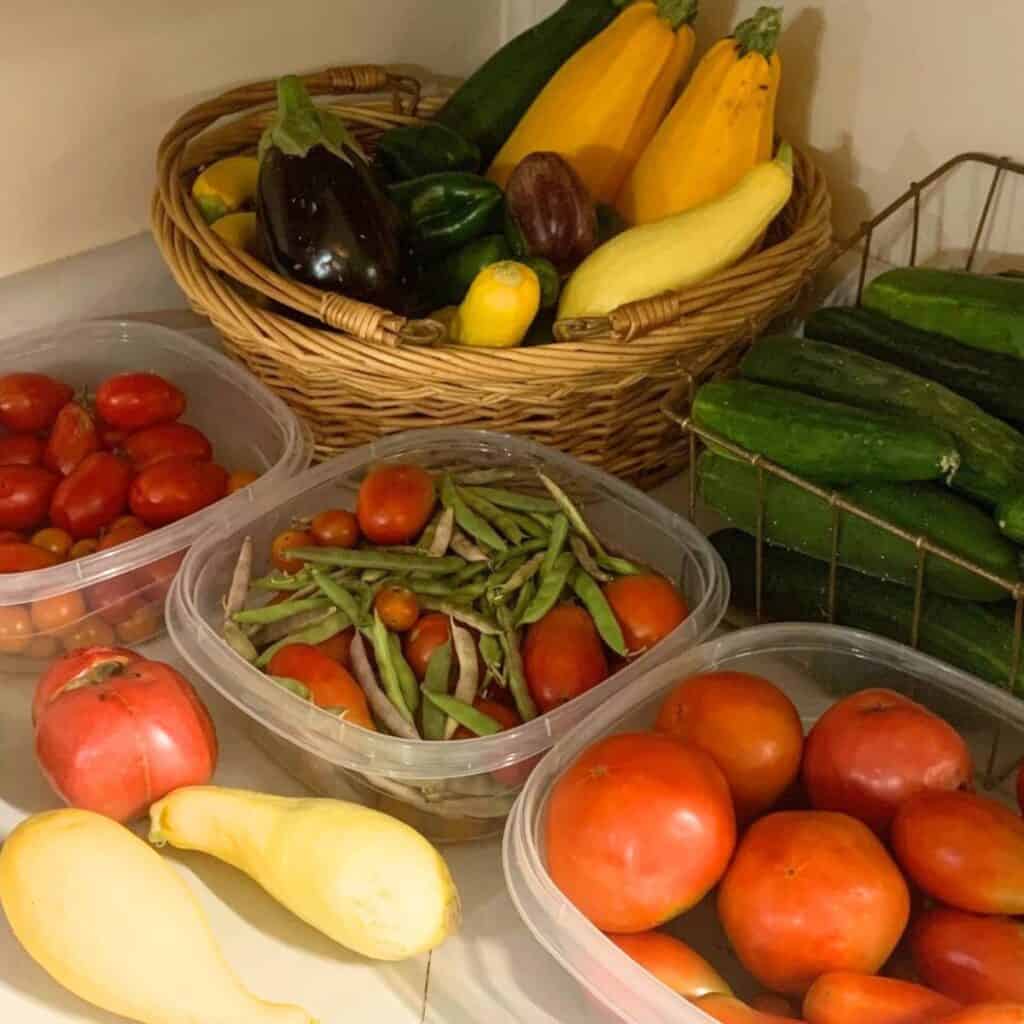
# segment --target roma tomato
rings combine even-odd
[[[369,730],[376,731],[363,691],[343,666],[313,646],[302,644],[293,644],[283,648],[276,653],[268,665],[268,674],[297,680],[309,688],[313,701],[318,707],[345,710],[345,720]]]
[[[963,1008],[946,1017],[941,1018],[936,1024],[1024,1024],[1024,1003],[985,1003]]]
[[[23,542],[0,543],[0,574],[34,571],[55,566],[59,561],[53,553],[35,545]]]
[[[691,999],[714,993],[732,995],[732,990],[727,983],[703,957],[686,944],[664,933],[651,931],[634,934],[609,934],[608,938],[635,961],[674,991],[686,998]]]
[[[60,381],[40,373],[10,373],[0,377],[0,424],[13,433],[35,433],[47,430],[53,425],[61,408],[73,398],[73,389]]]
[[[122,514],[126,506],[131,477],[128,467],[120,458],[108,452],[98,452],[86,457],[73,473],[60,482],[54,493],[50,506],[50,516],[53,523],[77,539],[93,537]]]
[[[36,466],[41,465],[45,446],[43,441],[31,435],[17,435],[0,438],[0,466],[18,465],[23,466]]]
[[[479,697],[472,703],[475,709],[487,715],[501,725],[501,731],[506,731],[524,724],[517,711],[495,701]],[[458,740],[479,738],[473,733],[464,727],[460,726],[453,735],[453,739]],[[496,778],[503,769],[499,769],[494,774]],[[513,769],[519,766],[514,764]]]
[[[765,988],[788,995],[802,996],[819,976],[836,971],[874,973],[885,963],[900,939],[909,919],[910,895],[901,873],[876,836],[862,823],[846,815],[814,811],[774,813],[754,823],[742,840],[718,893],[718,914],[731,945],[744,966]]]
[[[47,441],[42,463],[52,471],[66,477],[89,455],[99,450],[100,444],[98,433],[92,415],[77,402],[69,402],[60,411]]]
[[[656,729],[699,747],[714,759],[728,781],[739,821],[745,823],[772,808],[797,777],[803,745],[803,728],[798,712],[788,697],[768,680],[750,674],[735,672],[717,672],[694,677],[681,682],[666,699],[659,712]]]
[[[360,534],[358,521],[355,515],[347,510],[337,509],[329,509],[317,514],[311,522],[310,531],[316,544],[320,546],[350,549],[358,543]]]
[[[107,661],[94,663],[88,682],[54,687],[45,674],[39,685],[49,687],[46,700],[37,701],[35,744],[37,761],[52,787],[69,805],[91,810],[124,822],[142,816],[151,804],[178,787],[204,784],[210,780],[217,762],[217,740],[212,720],[191,685],[169,665],[145,660],[127,660],[117,651]],[[80,666],[80,656],[73,657],[73,663]]]
[[[372,470],[363,480],[357,496],[357,515],[359,527],[364,536],[374,544],[387,545],[400,545],[409,543],[421,533],[431,516],[436,501],[433,480],[427,471],[417,465],[385,465]]]
[[[922,791],[902,804],[893,822],[891,840],[897,858],[912,881],[929,896],[956,908],[983,914],[1024,914],[1024,820],[997,801],[965,792]]]
[[[729,995],[721,994],[711,994],[693,1000],[694,1004],[704,1012],[722,1024],[805,1024],[801,1020],[758,1011]]]
[[[176,456],[208,461],[212,458],[212,447],[205,435],[193,426],[175,422],[157,424],[132,434],[123,443],[122,452],[137,472],[155,463],[167,458]]]
[[[920,915],[911,927],[910,945],[916,970],[924,983],[952,998],[964,1003],[1011,1001],[1024,1002],[1024,924],[1008,917],[976,915],[943,907],[934,907]]]
[[[172,456],[150,465],[136,476],[131,485],[129,503],[132,512],[147,525],[156,528],[184,518],[212,504],[225,496],[227,487],[227,473],[223,468],[213,463],[177,456]]]
[[[404,640],[404,656],[420,681],[425,678],[428,664],[431,656],[437,648],[450,641],[450,627],[448,617],[439,613],[430,613],[420,618],[406,636]]]
[[[529,627],[523,647],[524,672],[531,693],[541,711],[545,713],[571,700],[602,682],[608,677],[609,669],[603,646],[592,619],[585,610],[575,605],[563,604],[553,609],[543,618]]]
[[[0,529],[21,531],[34,529],[45,520],[50,503],[60,481],[57,475],[42,467],[36,466],[0,466]]]
[[[374,607],[387,629],[401,633],[408,632],[416,623],[419,617],[419,605],[415,594],[406,588],[397,586],[382,587],[374,597]]]
[[[313,537],[307,532],[302,530],[290,529],[282,532],[275,537],[271,545],[271,563],[277,569],[286,573],[296,573],[302,570],[305,563],[300,559],[289,557],[288,552],[292,549],[314,546]]]
[[[812,805],[817,809],[839,811],[860,819],[879,834],[885,835],[900,804],[922,789],[954,790],[968,786],[973,778],[973,762],[966,743],[948,723],[923,706],[889,689],[872,689],[851,695],[832,706],[819,720],[808,735],[803,766],[803,780]]]
[[[550,798],[546,827],[546,851],[550,875],[563,892],[599,929],[619,934],[650,930],[693,907],[721,879],[735,846],[736,830],[734,813],[727,783],[716,765],[706,754],[669,737],[653,734],[622,734],[599,741],[583,752],[556,783]]]
[[[690,615],[688,605],[676,587],[661,576],[647,574],[621,577],[604,586],[605,596],[620,624],[627,647],[632,654],[652,648]]]
[[[103,382],[97,392],[95,402],[98,415],[107,425],[130,432],[142,430],[155,425],[176,420],[185,411],[186,403],[184,394],[170,382],[156,374],[143,372],[117,374]]]
[[[910,982],[883,977],[846,972],[835,972],[819,977],[808,991],[803,1004],[803,1014],[809,1024],[919,1024],[933,1024],[941,1017],[959,1009],[959,1003],[927,988]]]
[[[354,628],[350,626],[330,639],[317,644],[317,648],[347,669],[351,669],[351,647],[354,636]]]
[[[9,654],[20,654],[26,651],[32,640],[34,631],[29,609],[20,605],[0,607],[0,653]]]

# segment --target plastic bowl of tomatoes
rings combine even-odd
[[[198,535],[307,467],[312,451],[302,426],[284,403],[225,357],[187,335],[149,324],[96,321],[63,325],[0,341],[0,656],[6,669],[33,671],[34,664],[66,650],[95,645],[143,643],[162,632],[165,597],[186,549]]]
[[[804,623],[741,630],[674,657],[604,704],[554,748],[532,775],[508,822],[504,840],[505,877],[517,910],[540,943],[581,983],[571,997],[596,1021],[638,1023],[729,1021],[945,1020],[962,1004],[1024,1002],[1024,937],[1011,918],[1021,912],[1024,782],[1017,769],[1024,748],[1024,702],[905,646],[858,631]]]
[[[242,727],[292,774],[321,794],[358,799],[399,816],[438,842],[472,840],[498,833],[529,772],[552,743],[613,694],[632,688],[650,666],[700,642],[719,623],[729,599],[725,568],[705,538],[689,523],[647,495],[549,448],[499,434],[451,429],[411,432],[368,445],[308,471],[292,483],[289,495],[268,496],[231,522],[201,538],[187,556],[168,603],[168,630],[183,659],[241,714]],[[640,582],[639,609],[653,585],[677,612],[648,647],[611,615]],[[562,513],[570,502],[595,534],[589,543]],[[366,706],[352,677],[367,680],[380,691]],[[450,665],[434,673],[440,648],[450,647]],[[238,572],[247,538],[251,541],[251,565]],[[545,478],[565,504],[552,499]]]

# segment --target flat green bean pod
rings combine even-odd
[[[576,505],[555,481],[542,473],[537,474],[562,511],[568,518],[571,526],[581,535],[598,555],[603,554],[604,549],[600,542],[587,523],[582,513]]]
[[[502,731],[502,726],[494,719],[470,705],[446,694],[435,693],[427,691],[425,695],[428,701],[433,704],[447,716],[479,737],[494,735]]]
[[[366,632],[373,646],[378,669],[385,692],[402,717],[411,723],[415,722],[412,713],[406,702],[398,671],[392,656],[392,649],[389,634],[378,614],[374,612],[372,625]]]
[[[500,631],[498,626],[492,619],[470,607],[458,604],[450,600],[427,597],[423,597],[420,601],[421,607],[427,610],[442,613],[476,630],[482,634],[497,635]]]
[[[389,640],[391,651],[391,659],[394,665],[406,706],[413,712],[417,710],[419,703],[419,685],[414,673],[404,656],[400,639],[396,633],[389,633]]]
[[[517,631],[508,608],[499,608],[498,615],[502,630],[500,639],[504,650],[509,689],[512,693],[517,709],[524,723],[537,717],[537,708],[529,689],[524,670]]]
[[[307,701],[312,701],[312,695],[309,689],[303,683],[287,677],[273,676],[268,675],[267,678],[277,685],[286,690]]]
[[[236,613],[231,617],[233,621],[240,624],[267,625],[280,622],[300,613],[322,609],[327,607],[329,603],[325,597],[319,596],[296,600],[288,601],[253,609],[244,610]]]
[[[510,543],[519,545],[523,540],[523,530],[510,513],[491,502],[472,488],[458,488],[458,492],[470,509],[475,512],[489,522],[507,538]]]
[[[363,612],[355,598],[345,587],[324,575],[317,573],[313,577],[324,596],[348,619],[349,623],[359,626],[365,625],[365,618]]]
[[[471,509],[449,475],[445,475],[442,480],[441,489],[441,500],[445,507],[453,510],[456,523],[466,533],[478,542],[495,551],[502,552],[507,550],[507,543],[487,520]]]
[[[425,694],[448,694],[452,660],[452,649],[451,640],[433,650],[427,665],[426,675],[422,687]],[[428,699],[424,701],[422,708],[422,717],[424,739],[438,741],[443,740],[447,715]]]
[[[352,624],[350,619],[343,611],[337,611],[321,622],[292,634],[273,644],[260,653],[254,664],[261,668],[266,667],[277,652],[285,647],[297,644],[306,644],[314,646],[329,640],[346,629]]]
[[[452,556],[435,558],[420,554],[383,552],[366,549],[323,548],[291,548],[288,553],[292,557],[315,564],[377,571],[402,573],[420,571],[436,575],[447,575],[458,571],[466,565],[462,558]]]
[[[504,674],[504,656],[501,642],[497,637],[490,635],[481,635],[478,647],[489,677],[494,679],[500,685],[506,685]]]
[[[553,519],[551,532],[549,537],[542,568],[544,574],[550,573],[557,559],[562,553],[568,536],[569,528],[568,518],[563,513],[558,513]]]
[[[573,589],[592,618],[601,637],[607,646],[616,653],[624,657],[629,653],[618,621],[598,583],[588,574],[580,569],[573,576],[572,581]]]
[[[559,510],[558,504],[549,498],[531,495],[494,487],[483,486],[476,488],[478,494],[500,507],[516,511],[525,512],[553,513]]]
[[[576,559],[570,554],[564,553],[559,556],[551,570],[541,576],[536,593],[517,622],[518,626],[528,625],[538,621],[548,614],[557,603],[576,565]]]

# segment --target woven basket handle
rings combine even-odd
[[[558,341],[581,341],[593,338],[607,338],[610,334],[616,341],[627,342],[678,320],[682,312],[682,303],[678,293],[667,293],[631,303],[619,307],[604,317],[591,317],[562,320],[555,323],[554,332]]]

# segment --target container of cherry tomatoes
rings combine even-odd
[[[104,644],[137,645],[162,632],[165,598],[186,550],[200,533],[240,512],[308,466],[312,452],[305,430],[285,404],[231,361],[185,334],[143,323],[95,321],[63,325],[0,341],[0,657],[6,670],[35,671],[35,663],[76,647]]]
[[[288,493],[265,497],[194,544],[173,587],[168,609],[169,635],[196,673],[241,713],[241,724],[274,759],[318,793],[363,801],[408,821],[436,842],[473,840],[496,834],[533,767],[552,743],[619,690],[630,691],[650,666],[700,642],[718,625],[729,599],[723,563],[703,536],[688,522],[648,496],[576,460],[531,442],[488,432],[448,429],[395,435],[318,466],[292,482]]]

